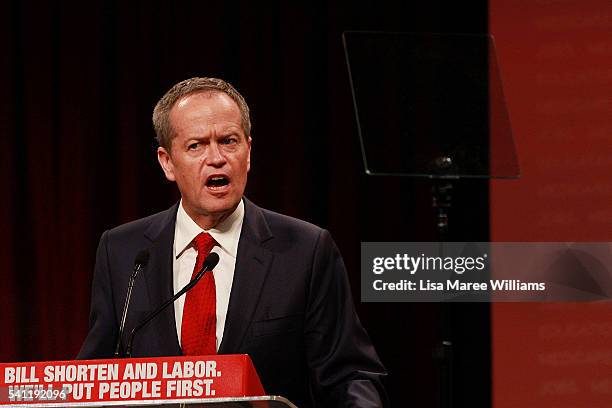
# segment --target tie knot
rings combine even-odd
[[[207,255],[211,251],[214,246],[216,242],[210,234],[205,232],[202,232],[196,236],[193,241],[194,246],[198,253],[198,254]]]

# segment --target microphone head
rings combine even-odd
[[[219,262],[220,259],[218,254],[214,252],[211,252],[206,258],[204,262],[204,266],[206,271],[212,270],[216,267]]]
[[[148,249],[144,249],[140,251],[139,251],[136,257],[135,256],[134,266],[139,265],[142,267],[146,266],[148,262],[150,254],[149,253]]]

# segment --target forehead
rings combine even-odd
[[[175,131],[179,131],[184,128],[195,127],[220,126],[229,127],[237,126],[242,129],[240,110],[234,100],[225,93],[216,91],[203,91],[186,95],[180,98],[171,109],[169,117],[171,124]]]

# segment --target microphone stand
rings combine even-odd
[[[128,282],[128,286],[119,329],[119,332],[116,344],[114,355],[115,359],[120,357],[121,341],[124,332],[127,315],[132,293],[136,278],[138,274],[145,266],[148,261],[149,253],[146,249],[138,253],[136,257],[134,269],[132,273]]]
[[[131,358],[133,342],[135,335],[138,331],[152,320],[167,307],[192,288],[198,283],[207,271],[211,271],[219,263],[219,255],[213,252],[208,255],[201,269],[195,277],[177,293],[165,302],[157,309],[145,317],[146,318],[132,329],[126,351],[126,357]]]

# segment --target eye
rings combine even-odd
[[[220,143],[226,145],[236,144],[238,141],[236,137],[234,136],[230,136],[226,137],[223,137],[225,138],[221,139]]]
[[[195,142],[188,145],[188,150],[197,150],[199,148],[200,144],[199,142]]]

